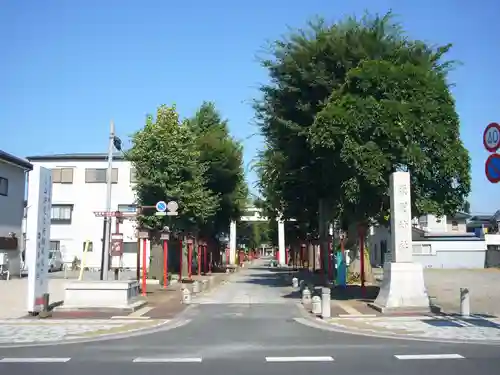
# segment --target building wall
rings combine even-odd
[[[476,269],[485,267],[486,245],[485,241],[481,240],[452,240],[448,241],[440,240],[438,241],[414,241],[413,244],[430,245],[432,250],[432,254],[424,254],[418,255],[414,253],[412,258],[416,262],[420,262],[425,268],[439,268],[454,269],[463,268]]]
[[[466,220],[464,219],[456,219],[448,218],[446,221],[447,232],[462,233],[466,233],[467,231]]]
[[[63,205],[73,205],[71,223],[52,223],[51,228],[51,241],[58,241],[63,258],[65,262],[71,262],[76,257],[81,260],[83,253],[84,245],[87,240],[92,242],[92,251],[87,254],[85,261],[85,265],[90,268],[100,268],[104,218],[95,217],[94,211],[105,211],[106,201],[106,183],[85,183],[85,168],[107,168],[107,161],[64,161],[33,162],[34,165],[39,165],[48,169],[61,168],[73,168],[73,183],[53,183],[52,206]],[[118,160],[113,163],[113,168],[118,168],[118,178],[117,183],[112,184],[112,196],[111,211],[117,211],[118,205],[133,204],[135,200],[133,185],[130,181],[131,169],[131,164],[126,161]],[[126,252],[123,257],[123,267],[136,268],[136,259],[137,239],[135,235],[135,223],[126,220],[120,227],[120,231],[124,236],[125,248]],[[34,205],[28,202],[27,215],[36,214]],[[29,180],[29,186],[36,186],[37,182]],[[112,224],[112,232],[116,231],[114,218]],[[27,237],[27,241],[33,240]]]
[[[439,217],[432,214],[426,214],[417,219],[415,222],[419,228],[429,232],[445,233],[449,232],[460,233],[467,233],[466,219],[460,219],[448,217],[446,215]]]
[[[426,268],[485,268],[486,246],[486,241],[475,238],[459,240],[453,239],[447,240],[443,239],[426,241],[413,241],[412,245],[413,249],[413,262],[419,262]],[[391,249],[390,238],[390,234],[387,228],[383,227],[374,227],[368,239],[371,263],[374,267],[383,265],[382,261],[381,242],[386,241],[387,253],[384,261],[390,261],[390,253]]]
[[[25,194],[25,182],[26,178],[24,169],[14,165],[0,161],[0,177],[8,179],[8,196],[0,195],[0,237],[7,237],[11,232],[15,233],[18,240],[18,247],[21,248],[23,239],[22,223],[23,219]],[[0,249],[0,252],[6,253],[9,261],[9,269],[12,275],[18,275],[20,268],[20,251]]]

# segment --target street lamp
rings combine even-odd
[[[106,177],[107,181],[106,192],[106,211],[107,213],[111,211],[112,187],[112,167],[114,150],[121,151],[122,149],[122,142],[120,138],[115,135],[115,128],[114,123],[112,120],[110,124],[110,129],[108,151],[108,165]],[[100,276],[101,280],[108,280],[109,257],[110,249],[111,219],[109,216],[105,216],[105,227],[103,244]]]

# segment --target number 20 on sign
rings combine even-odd
[[[483,135],[483,144],[486,150],[490,152],[496,152],[500,147],[500,125],[497,123],[490,123],[485,129]]]

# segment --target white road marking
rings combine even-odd
[[[157,357],[159,358],[151,357],[138,357],[133,360],[134,363],[199,363],[203,362],[201,357],[195,357],[187,358],[181,357],[175,358],[168,358]]]
[[[363,314],[355,308],[347,303],[340,301],[335,301],[335,305],[336,303],[340,308],[348,313],[348,315],[362,316]]]
[[[352,314],[339,314],[338,317],[341,318],[369,318],[377,317],[377,315],[375,314],[362,314],[358,315]]]
[[[464,357],[458,354],[422,354],[420,355],[395,355],[396,358],[402,360],[406,360],[425,359],[464,359]]]
[[[52,357],[30,358],[17,358],[11,357],[9,358],[4,358],[0,359],[1,364],[2,363],[64,363],[70,361],[71,358],[56,358]]]
[[[295,357],[266,357],[266,362],[330,362],[334,361],[333,357],[329,356],[297,356]]]
[[[145,314],[153,309],[153,307],[149,306],[145,306],[127,315],[130,317],[141,317]]]

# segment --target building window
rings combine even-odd
[[[51,223],[54,224],[71,224],[72,220],[72,217],[73,205],[65,204],[53,204],[51,210]]]
[[[432,255],[432,248],[430,244],[413,244],[412,247],[412,254],[415,255]]]
[[[136,169],[132,167],[130,170],[130,183],[136,183],[137,181]]]
[[[50,243],[50,250],[55,251],[60,251],[60,241],[51,240]]]
[[[98,169],[92,168],[87,168],[85,171],[85,182],[88,183],[106,183],[107,181],[107,169],[105,168]],[[118,169],[113,167],[112,172],[112,183],[117,183],[118,181]]]
[[[88,245],[87,252],[93,252],[93,243],[92,241],[88,241]],[[85,241],[83,242],[82,253],[85,252],[85,248],[87,243],[87,241]]]
[[[70,184],[74,183],[73,182],[73,168],[55,168],[57,169],[52,169],[52,175],[53,183]]]
[[[458,221],[453,221],[451,222],[452,230],[453,231],[457,231],[459,230]]]
[[[134,254],[136,254],[138,250],[138,242],[123,242],[123,253]]]
[[[3,196],[7,196],[8,194],[8,189],[9,185],[8,183],[8,179],[3,177],[0,177],[0,195]]]

